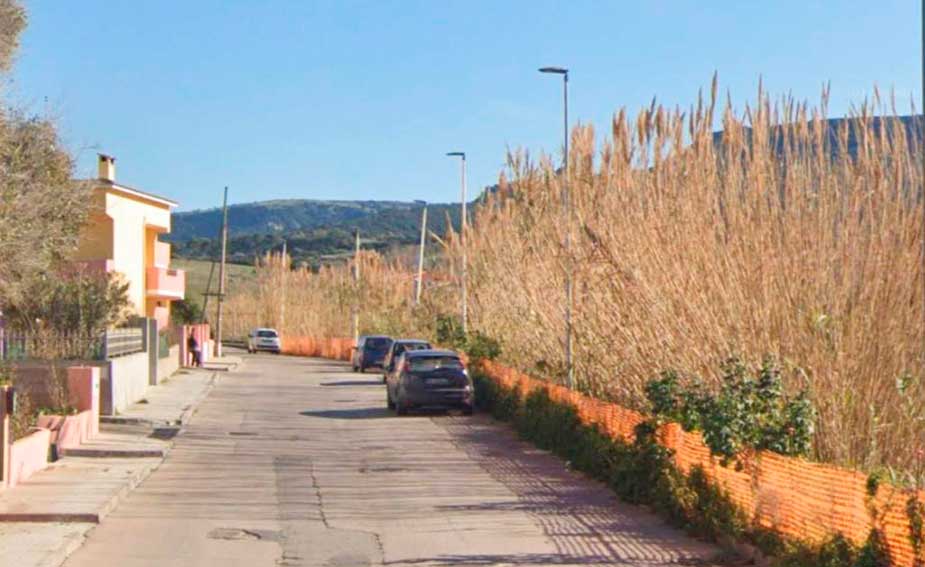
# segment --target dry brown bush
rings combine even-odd
[[[430,282],[418,307],[413,305],[414,276],[397,261],[391,261],[374,252],[364,250],[359,256],[361,278],[358,286],[352,280],[353,259],[348,263],[323,267],[316,273],[307,268],[291,269],[291,258],[278,253],[268,253],[257,262],[257,289],[228,298],[225,323],[228,337],[243,337],[255,326],[275,327],[285,336],[346,337],[351,334],[351,315],[354,305],[360,305],[360,334],[381,333],[399,335],[431,336],[436,318],[448,301],[456,301],[456,292],[451,282]]]
[[[719,118],[724,132],[721,143],[713,136],[716,84],[711,97],[684,113],[653,106],[631,119],[623,109],[614,116],[610,136],[597,147],[593,130],[586,126],[573,129],[568,178],[574,206],[572,255],[565,255],[560,176],[547,156],[535,162],[522,152],[511,153],[497,193],[476,210],[469,240],[470,306],[471,327],[503,341],[505,361],[542,378],[562,380],[564,272],[572,264],[575,276],[574,315],[577,377],[580,389],[634,408],[644,408],[643,384],[669,367],[716,384],[720,362],[733,355],[756,363],[769,354],[781,361],[788,389],[808,389],[819,412],[814,449],[819,460],[872,470],[885,466],[914,471],[925,467],[918,453],[925,444],[925,403],[922,155],[921,140],[895,118],[874,119],[874,114],[896,116],[874,97],[833,135],[826,120],[826,92],[818,110],[785,98],[773,104],[759,91],[758,103],[738,115],[728,103]],[[456,313],[457,297],[451,272],[445,285],[432,288],[416,314],[410,305],[413,278],[405,270],[371,253],[363,254],[362,287],[354,289],[348,266],[325,268],[319,273],[288,269],[288,262],[272,256],[261,261],[259,293],[231,299],[229,325],[239,335],[258,324],[279,326],[284,333],[319,336],[348,336],[351,304],[360,297],[363,331],[429,336],[437,313]],[[459,264],[459,239],[451,233],[444,242],[445,268]]]
[[[469,251],[474,327],[502,340],[509,363],[556,380],[561,376],[565,268],[574,265],[576,372],[582,390],[638,408],[643,407],[642,386],[660,370],[671,368],[715,382],[720,362],[733,354],[758,363],[768,353],[784,363],[788,388],[808,388],[820,413],[814,447],[819,459],[872,469],[882,465],[915,468],[915,449],[925,446],[925,367],[923,363],[923,212],[920,134],[914,137],[897,119],[874,120],[872,113],[884,111],[876,101],[857,110],[851,133],[846,124],[832,137],[825,118],[826,93],[819,110],[784,99],[773,105],[764,94],[739,117],[729,105],[722,113],[722,143],[713,137],[714,98],[684,114],[659,107],[643,110],[634,121],[622,110],[614,116],[611,135],[598,149],[591,127],[574,128],[568,172],[573,205],[573,254],[565,255],[560,178],[547,157],[536,163],[520,152],[510,156],[509,181],[502,177],[500,189],[476,214]],[[896,383],[903,376],[916,385],[901,392]],[[857,140],[856,157],[847,150],[850,133]]]

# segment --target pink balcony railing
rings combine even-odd
[[[158,267],[154,266],[147,269],[147,296],[160,299],[183,299],[185,295],[185,271]]]

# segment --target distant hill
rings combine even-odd
[[[280,250],[285,243],[295,262],[305,262],[316,266],[325,260],[349,254],[353,247],[353,231],[359,228],[364,248],[383,251],[392,247],[413,244],[420,238],[421,205],[413,202],[375,201],[274,200],[229,206],[229,261],[249,263],[268,250]],[[173,216],[173,229],[168,239],[174,246],[175,255],[182,258],[201,259],[215,258],[219,250],[218,237],[221,225],[221,208],[177,213]],[[456,204],[429,204],[428,209],[428,231],[441,235],[447,232],[447,215],[456,230],[459,225],[460,206]]]
[[[839,136],[844,128],[847,132],[847,154],[853,157],[857,156],[859,142],[858,137],[860,124],[858,118],[834,118],[827,120],[828,142],[833,156],[837,156],[840,149]],[[923,115],[905,115],[895,117],[904,130],[910,145],[922,139]],[[875,116],[870,118],[870,126],[874,132],[882,132],[884,128],[894,127],[893,117],[885,117]],[[769,133],[775,143],[778,153],[784,154],[784,145],[781,126],[774,126]],[[724,137],[724,131],[718,131],[713,134],[714,145],[721,145]],[[745,134],[746,140],[751,141],[752,132],[751,128],[746,128]]]
[[[421,205],[412,202],[382,201],[294,200],[274,200],[229,206],[229,261],[252,264],[255,257],[271,250],[280,250],[285,242],[296,263],[305,262],[313,266],[349,255],[353,248],[353,230],[360,229],[363,248],[381,251],[414,244],[419,240]],[[173,243],[176,257],[192,259],[214,259],[219,253],[218,237],[221,224],[221,208],[177,213],[173,217],[173,230],[168,239]],[[455,230],[459,228],[460,208],[458,204],[430,204],[428,208],[428,230],[441,236],[447,232],[447,215]],[[827,121],[833,155],[838,153],[837,132],[844,127],[848,128],[848,154],[857,155],[856,119],[832,119]],[[921,115],[898,117],[910,141],[921,139],[923,122]],[[779,126],[770,133],[782,154],[783,150]],[[876,131],[882,129],[887,121],[875,116],[871,124]],[[722,145],[723,131],[714,133],[714,144]],[[485,188],[486,193],[496,191],[496,187]]]

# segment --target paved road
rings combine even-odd
[[[605,487],[566,470],[560,461],[517,440],[507,427],[484,416],[471,417],[435,415],[398,418],[385,409],[385,393],[377,375],[353,373],[344,365],[327,361],[260,355],[247,357],[243,370],[223,376],[182,433],[168,459],[93,532],[84,546],[65,563],[66,567],[211,566],[496,565],[542,565],[603,564],[637,566],[700,564],[716,549],[690,539],[640,509],[617,503]]]

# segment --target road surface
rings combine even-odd
[[[561,461],[518,440],[508,427],[485,416],[422,415],[399,418],[385,409],[385,390],[379,375],[352,373],[344,363],[270,355],[247,356],[242,370],[224,375],[179,437],[166,461],[91,533],[85,545],[67,560],[66,567],[208,566],[501,565],[579,565],[600,564],[640,566],[707,564],[717,550],[666,526],[642,509],[618,503],[605,487],[567,470]]]

